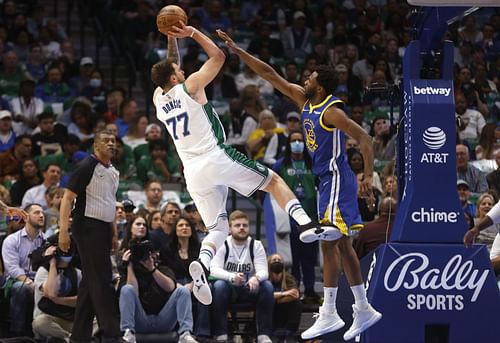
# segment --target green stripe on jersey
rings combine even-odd
[[[209,102],[201,107],[202,108],[211,126],[214,137],[218,145],[223,144],[225,140],[225,135],[224,130],[217,113]],[[186,93],[190,96],[185,83],[182,83],[183,89]]]
[[[245,155],[240,152],[233,147],[223,144],[219,146],[224,150],[224,151],[229,158],[239,164],[251,170],[264,177],[268,177],[269,171],[267,167],[256,161],[250,159]]]
[[[203,104],[203,109],[207,117],[207,118],[211,125],[212,131],[216,140],[218,145],[223,144],[225,140],[225,135],[224,130],[217,113],[216,113],[216,112],[210,103],[210,102],[204,105]]]

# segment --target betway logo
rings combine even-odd
[[[462,256],[458,254],[450,258],[442,268],[429,268],[429,257],[422,253],[412,252],[401,256],[394,260],[387,269],[384,278],[384,285],[386,290],[390,292],[396,292],[401,288],[409,290],[417,289],[424,290],[430,289],[436,291],[462,291],[466,289],[473,291],[470,301],[475,303],[483,287],[489,272],[488,270],[476,269],[472,260],[463,261]]]
[[[418,87],[414,86],[413,89],[413,93],[416,95],[440,95],[449,96],[451,93],[451,88],[445,88],[429,87],[431,86],[425,87]]]
[[[434,208],[430,208],[430,211],[423,208],[420,208],[419,210],[412,212],[411,217],[412,221],[418,223],[456,223],[459,213],[455,212],[435,211]]]

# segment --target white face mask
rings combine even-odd
[[[100,79],[92,78],[91,80],[90,78],[89,84],[91,87],[96,88],[100,87],[102,83],[102,80]]]
[[[290,142],[290,146],[292,154],[293,153],[302,153],[304,150],[304,142],[302,141],[297,140],[297,141]]]

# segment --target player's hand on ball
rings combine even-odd
[[[178,23],[176,26],[172,26],[172,30],[175,30],[173,31],[168,31],[168,35],[177,38],[181,38],[190,37],[193,33],[195,29],[195,28],[191,26],[186,26],[180,19]]]

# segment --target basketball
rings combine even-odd
[[[167,35],[169,31],[173,31],[172,26],[179,26],[179,20],[186,24],[187,24],[187,15],[184,10],[180,7],[175,5],[169,5],[162,8],[159,12],[156,19],[158,30],[165,35]]]

